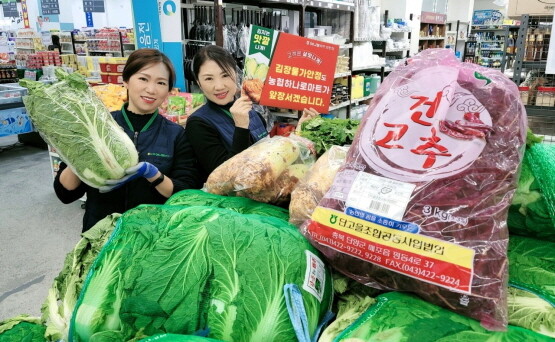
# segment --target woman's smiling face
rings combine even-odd
[[[199,70],[198,77],[198,81],[199,85],[207,99],[219,105],[225,105],[231,102],[234,98],[237,91],[236,78],[235,72],[231,75],[220,67],[214,60],[208,60],[202,64]]]
[[[169,94],[169,72],[166,66],[162,63],[155,63],[146,66],[131,76],[128,82],[123,82],[128,90],[129,104],[128,109],[137,114],[148,114],[152,113],[159,107]]]

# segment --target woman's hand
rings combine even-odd
[[[305,108],[301,117],[298,121],[296,131],[299,132],[301,131],[301,127],[302,123],[306,121],[314,118],[320,115],[319,111],[318,113],[314,108]]]
[[[249,125],[249,113],[252,108],[252,101],[248,98],[249,97],[245,95],[237,99],[230,109],[230,114],[231,112],[236,127],[248,129]]]

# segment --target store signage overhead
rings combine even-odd
[[[423,11],[422,13],[421,11],[421,21],[422,23],[435,24],[445,24],[447,20],[447,16],[448,15],[439,13],[431,12],[427,12]]]
[[[41,4],[42,14],[45,15],[55,15],[60,14],[59,5],[58,0],[41,0]]]
[[[17,6],[17,4],[15,0],[7,2],[8,1],[2,1],[2,4],[4,17],[19,17],[19,12]]]
[[[83,11],[86,12],[105,12],[105,9],[104,0],[83,0]]]

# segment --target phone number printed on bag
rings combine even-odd
[[[355,218],[333,210],[317,207],[312,216],[312,222],[308,227],[309,234],[317,242],[344,253],[372,263],[407,276],[456,291],[470,294],[473,275],[474,250],[448,242],[425,236],[396,230]]]

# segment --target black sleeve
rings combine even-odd
[[[63,170],[67,168],[66,164],[62,162],[60,165],[58,172],[54,180],[54,189],[57,196],[62,203],[66,204],[71,203],[81,198],[85,194],[87,189],[87,185],[83,182],[74,190],[67,190],[61,183],[59,179],[61,174]]]
[[[192,117],[188,121],[186,127],[186,134],[192,145],[194,151],[202,167],[207,173],[211,173],[213,170],[230,158],[246,149],[251,145],[250,136],[250,131],[247,129],[235,127],[231,151],[228,151],[222,143],[219,132],[208,123],[200,119]]]
[[[169,175],[173,183],[174,187],[173,193],[187,189],[198,189],[202,186],[200,178],[201,178],[198,163],[195,157],[191,144],[186,137],[184,130],[183,133],[178,136],[175,143],[175,152],[173,160],[172,169]]]

